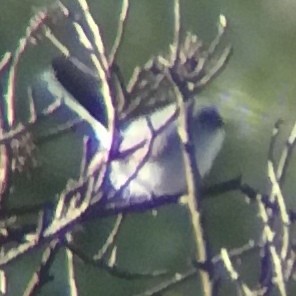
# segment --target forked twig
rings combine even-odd
[[[102,68],[102,71],[97,68],[99,71],[99,77],[103,79],[108,80],[104,77],[105,75],[109,76],[109,71],[108,62],[106,57],[105,50],[99,27],[94,20],[91,14],[87,3],[86,0],[77,0],[77,2],[80,7],[82,12],[82,16],[83,16],[85,20],[89,30],[89,36],[88,36],[91,43],[99,60],[99,62]],[[104,73],[104,75],[101,74]],[[86,36],[88,35],[87,33]]]
[[[124,217],[126,217],[122,214],[118,214],[120,215],[117,215],[116,220],[111,231],[110,231],[109,235],[104,244],[97,253],[93,257],[94,260],[99,260],[103,259],[109,249],[113,246],[118,235],[122,225],[123,225]]]

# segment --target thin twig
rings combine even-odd
[[[6,275],[4,270],[0,269],[0,294],[4,296],[5,295],[7,294],[7,280]]]
[[[72,243],[71,244],[67,243],[65,246],[68,248],[78,257],[84,262],[91,265],[92,266],[102,269],[115,276],[119,278],[127,279],[128,280],[146,278],[152,278],[167,275],[167,271],[162,271],[164,270],[159,271],[147,272],[131,272],[127,270],[122,270],[124,269],[120,268],[115,264],[111,266],[102,259],[100,260],[95,260],[90,256],[89,256]]]
[[[277,179],[280,185],[282,186],[285,180],[286,175],[288,170],[288,167],[291,162],[290,160],[292,155],[293,150],[295,146],[296,138],[296,122],[295,122],[287,141],[284,149],[283,150],[278,163],[276,174]]]
[[[237,284],[239,289],[242,293],[245,296],[254,296],[254,294],[251,290],[247,285],[247,284],[242,281],[239,275],[232,265],[229,255],[226,249],[222,247],[221,252],[221,257],[225,267],[232,281],[233,281]]]
[[[111,200],[113,199],[122,198],[122,194],[124,194],[124,192],[128,187],[137,177],[139,173],[144,166],[148,161],[151,156],[152,151],[155,138],[156,134],[151,122],[151,119],[148,117],[146,117],[148,128],[149,126],[150,137],[148,143],[146,143],[145,148],[146,146],[146,151],[141,159],[140,158],[137,164],[136,163],[134,169],[131,173],[123,183],[115,192],[110,198]]]
[[[180,2],[179,0],[175,0],[174,3],[174,31],[173,42],[171,46],[172,53],[171,55],[171,59],[170,63],[173,68],[177,63],[179,58],[180,50],[180,45],[181,25],[180,6]]]
[[[88,37],[93,47],[100,62],[103,72],[105,73],[104,76],[106,75],[109,76],[109,69],[108,62],[106,57],[105,50],[99,27],[94,20],[91,14],[87,3],[86,0],[77,0],[77,2],[80,7],[84,18],[88,27],[89,33],[90,33]],[[99,75],[100,78],[103,78],[103,76]]]
[[[208,257],[204,231],[202,224],[200,204],[201,197],[200,184],[200,175],[196,163],[191,140],[183,97],[181,92],[173,80],[170,74],[167,75],[174,91],[178,107],[180,111],[178,133],[182,143],[183,143],[183,157],[186,176],[187,188],[188,193],[186,201],[189,210],[196,244],[196,260],[204,263],[209,262]],[[179,54],[180,25],[181,27],[179,1],[176,0],[174,12],[175,18],[175,34],[174,43],[175,43],[174,65],[177,63],[177,58]],[[212,295],[212,284],[210,278],[209,270],[200,270],[199,274],[201,279],[204,295],[208,296]],[[219,61],[211,73],[201,79],[198,84],[198,87],[204,86],[219,72],[226,61],[226,58]],[[227,51],[224,56],[230,56]]]
[[[278,205],[281,222],[282,230],[282,244],[281,253],[280,255],[282,260],[285,260],[288,253],[289,243],[289,230],[290,222],[288,213],[286,207],[285,200],[282,193],[280,186],[277,180],[275,170],[272,162],[269,159],[268,164],[268,176],[272,184],[271,195],[275,197],[270,200],[276,199],[275,200]]]
[[[201,198],[200,191],[201,178],[196,164],[195,155],[193,151],[192,143],[186,113],[183,97],[177,86],[172,79],[168,73],[168,76],[175,93],[177,104],[180,111],[179,120],[178,133],[182,143],[182,151],[185,170],[187,186],[187,195],[186,202],[190,215],[196,246],[196,260],[204,263],[209,262],[208,257],[204,231],[202,223],[201,215],[200,202]],[[199,275],[201,279],[203,292],[205,296],[212,296],[212,286],[209,271],[200,270]]]
[[[110,233],[104,244],[97,253],[97,254],[93,256],[93,259],[96,260],[101,260],[106,254],[109,249],[114,245],[116,238],[117,238],[122,225],[123,225],[123,221],[125,216],[123,214],[119,214],[118,216],[117,214],[116,220]]]
[[[129,5],[129,0],[123,0],[122,2],[122,6],[121,11],[118,22],[116,37],[112,48],[109,57],[109,68],[111,68],[114,62],[115,60],[116,62],[116,57],[123,39],[124,37],[125,30],[125,25],[128,17]]]
[[[44,36],[51,42],[53,46],[57,48],[59,52],[60,52],[66,57],[70,57],[70,52],[68,48],[61,42],[58,39],[52,32],[50,28],[48,26],[44,26]]]
[[[70,295],[73,296],[77,296],[79,295],[76,281],[75,274],[74,255],[72,251],[68,248],[66,248],[67,263],[68,269],[68,281],[70,289]],[[72,239],[72,235],[71,234],[67,234],[66,237],[66,238],[69,243]]]
[[[4,196],[7,192],[9,183],[8,181],[11,168],[10,167],[9,150],[7,146],[3,143],[2,144],[0,143],[0,210],[2,207],[2,205],[4,201]],[[3,120],[4,119],[3,115],[4,113],[1,105],[0,110],[0,142],[3,137],[5,133],[5,124]]]
[[[134,296],[156,296],[171,289],[175,286],[179,284],[196,276],[200,267],[198,263],[195,268],[189,268],[186,272],[182,273],[177,273],[171,278],[154,287]],[[232,249],[227,253],[231,259],[240,258],[245,255],[249,254],[251,252],[256,250],[260,250],[262,246],[261,244],[256,244],[252,241],[249,241],[248,243],[238,248]],[[216,254],[211,260],[213,265],[217,265],[223,262],[223,257],[222,259],[221,254]]]
[[[53,219],[49,225],[45,228],[41,235],[38,233],[33,234],[32,239],[8,250],[7,252],[0,253],[0,266],[4,266],[30,251],[34,250],[34,249],[47,241],[49,241],[63,234],[77,222],[89,208],[93,197],[94,181],[94,177],[92,176],[88,178],[88,181],[83,190],[83,200],[77,207],[71,206],[62,213],[63,214],[58,213],[59,209],[61,206],[57,204],[57,208],[53,215]],[[74,191],[72,197],[75,198],[75,193]],[[71,192],[72,188],[67,189]],[[82,190],[82,187],[77,189]]]
[[[170,279],[162,282],[162,283],[141,293],[133,295],[134,296],[156,296],[160,295],[175,286],[183,282],[192,278],[196,275],[197,271],[194,267],[186,272],[181,274],[180,273],[176,273],[173,278]]]
[[[272,284],[278,288],[281,296],[287,296],[282,267],[280,255],[277,252],[276,248],[274,244],[274,238],[275,234],[271,228],[268,222],[269,222],[268,212],[266,210],[265,206],[262,202],[262,197],[258,194],[257,198],[259,210],[259,216],[263,222],[263,226],[262,239],[266,243],[266,247],[269,253],[263,255],[269,257],[272,263],[272,277],[273,275]],[[264,268],[264,266],[261,267]]]
[[[4,71],[8,66],[10,61],[11,61],[12,56],[11,52],[6,52],[2,57],[0,61],[0,75],[2,75]]]
[[[80,24],[76,22],[73,23],[73,24],[78,36],[80,43],[85,49],[88,53],[93,64],[97,72],[97,75],[100,81],[101,85],[101,89],[102,95],[104,99],[104,102],[106,106],[108,122],[108,129],[113,135],[114,125],[114,111],[111,92],[108,81],[107,73],[106,72],[100,61],[93,51],[93,45],[87,37],[87,36]],[[102,38],[99,35],[98,39]],[[82,1],[84,0],[80,0],[78,1]]]
[[[195,241],[197,250],[196,251],[196,256],[198,261],[208,262],[206,244],[204,230],[202,224],[200,204],[200,190],[199,192],[200,184],[200,178],[194,157],[194,155],[189,148],[192,144],[189,134],[190,132],[186,122],[187,121],[185,113],[186,111],[181,107],[183,103],[180,99],[182,94],[180,92],[178,96],[180,100],[178,104],[180,108],[180,125],[178,133],[183,144],[183,155],[184,165],[186,173],[186,179],[188,191],[187,198],[187,204],[190,214],[192,225],[194,232]],[[200,274],[205,295],[206,296],[210,296],[212,287],[211,286],[211,282],[209,274],[207,272],[201,271]]]
[[[282,120],[278,120],[275,124],[273,129],[272,131],[272,135],[270,141],[268,153],[268,159],[274,163],[275,163],[274,154],[276,141],[279,134],[280,128],[281,123],[282,125]]]
[[[37,295],[45,284],[49,282],[52,278],[49,273],[49,270],[54,261],[56,255],[59,249],[59,240],[53,240],[46,249],[43,254],[42,258],[41,263],[38,269],[33,275],[27,286],[25,291],[23,295],[26,296],[32,296]]]
[[[47,17],[47,11],[40,11],[30,20],[29,25],[26,30],[25,36],[19,40],[18,46],[15,51],[12,58],[12,62],[9,70],[7,87],[5,99],[6,107],[7,118],[9,127],[13,126],[15,122],[15,97],[16,81],[16,77],[18,65],[23,54],[30,43],[32,35],[40,29]]]
[[[203,76],[194,86],[193,94],[195,90],[196,91],[200,90],[203,87],[209,84],[212,80],[218,76],[225,67],[227,63],[230,58],[232,52],[232,48],[233,47],[230,46],[226,47],[219,59],[215,64],[215,65],[207,75]]]

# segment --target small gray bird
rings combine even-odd
[[[177,130],[177,119],[171,120],[175,112],[175,106],[171,105],[157,111],[149,116],[149,126],[147,118],[140,118],[130,122],[121,131],[123,140],[120,146],[120,151],[125,151],[143,142],[148,143],[130,155],[112,162],[110,178],[111,182],[116,190],[124,186],[123,197],[130,198],[143,197],[156,196],[186,192],[186,183],[182,151],[180,139]],[[197,110],[195,104],[191,104],[186,107],[196,109],[188,113],[189,118],[189,129],[192,136],[196,161],[201,177],[203,177],[209,172],[216,157],[222,146],[225,134],[223,126],[223,120],[215,107],[204,107]],[[149,151],[148,151],[151,138],[151,124],[155,131],[159,130],[152,143]],[[165,121],[167,124],[163,127]],[[145,162],[142,161],[145,156]],[[129,180],[132,175],[132,181]],[[128,182],[127,186],[124,185]]]
[[[111,191],[122,189],[120,198],[148,198],[152,195],[156,196],[186,192],[186,182],[181,145],[177,130],[176,106],[171,104],[148,115],[130,121],[121,126],[118,132],[119,136],[119,156],[111,161],[109,181]],[[81,129],[82,133],[91,133],[96,149],[108,149],[112,140],[109,134],[100,118],[104,112],[94,117],[93,104],[97,104],[103,99],[98,97],[95,101],[87,102],[97,96],[94,83],[77,83],[77,81],[85,81],[89,80],[84,73],[68,68],[58,63],[59,67],[54,67],[55,73],[47,72],[40,76],[35,92],[37,96],[41,100],[42,105],[46,104],[45,100],[51,101],[61,97],[66,106],[75,112],[79,109],[79,115],[89,127]],[[214,106],[198,108],[196,101],[186,104],[186,111],[189,118],[189,131],[192,136],[196,161],[201,177],[205,176],[210,170],[215,159],[222,146],[225,134],[222,117]],[[151,138],[153,128],[154,138]],[[133,149],[132,153],[125,152]],[[66,112],[63,112],[64,121]],[[76,107],[71,107],[73,102]],[[72,75],[66,75],[69,71]],[[79,98],[82,94],[83,99]]]

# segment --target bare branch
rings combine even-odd
[[[180,6],[180,2],[179,0],[175,0],[174,3],[174,33],[173,42],[171,46],[171,59],[170,63],[172,67],[175,67],[178,61],[180,53],[180,45],[181,25]]]
[[[49,273],[50,268],[54,261],[56,255],[59,249],[59,241],[57,240],[53,240],[46,249],[43,254],[42,259],[40,265],[38,269],[33,275],[30,281],[27,286],[25,291],[23,295],[26,296],[32,296],[37,295],[45,284],[52,280],[52,278]]]
[[[273,267],[271,271],[273,275],[272,283],[277,287],[279,291],[281,296],[286,296],[286,288],[284,283],[284,279],[280,256],[277,252],[274,242],[274,238],[275,234],[271,228],[269,222],[268,213],[264,205],[261,201],[261,197],[259,194],[257,198],[259,209],[259,215],[262,220],[263,224],[263,229],[262,238],[265,243],[266,241],[266,248],[268,252],[264,254],[265,258],[270,258]],[[262,261],[262,269],[266,268],[264,261]]]
[[[0,75],[2,75],[2,74],[6,69],[8,67],[9,63],[11,60],[12,56],[11,52],[6,52],[3,56],[1,60],[0,61]]]
[[[32,37],[34,33],[38,31],[43,24],[47,16],[47,11],[39,11],[37,15],[36,15],[31,19],[26,31],[25,36],[19,40],[18,46],[13,55],[12,60],[9,71],[8,78],[7,89],[5,98],[7,118],[9,127],[13,126],[15,122],[15,97],[16,81],[16,77],[18,65],[23,54],[30,43]]]
[[[92,44],[96,54],[100,61],[99,64],[101,64],[102,70],[99,70],[99,77],[103,79],[107,80],[105,76],[109,76],[109,69],[104,47],[99,27],[95,22],[89,10],[88,3],[84,0],[77,0],[77,2],[81,8],[82,14],[85,20],[88,27],[89,37],[91,44]],[[104,75],[101,74],[104,73]],[[105,83],[104,81],[103,84]]]
[[[226,249],[222,247],[221,252],[221,257],[225,267],[232,281],[233,281],[238,285],[239,289],[244,296],[254,296],[254,294],[246,284],[241,280],[239,275],[235,269],[234,268],[230,260],[229,255]]]
[[[153,288],[149,289],[142,293],[136,294],[133,296],[156,296],[161,294],[159,293],[163,293],[175,286],[191,278],[196,275],[197,271],[195,268],[193,268],[182,274],[178,273],[175,274],[174,277],[166,281],[164,281],[159,285]]]
[[[274,199],[278,205],[282,228],[282,246],[280,255],[282,260],[285,260],[288,253],[289,243],[289,230],[290,222],[286,207],[284,198],[279,184],[277,180],[276,175],[272,161],[268,161],[268,176],[271,182],[272,186],[271,193],[271,197],[269,198],[273,201]]]
[[[296,138],[296,123],[294,123],[294,125],[289,136],[285,147],[282,152],[278,165],[276,173],[276,176],[280,185],[282,186],[285,180],[285,179],[290,162],[293,150],[295,146]]]
[[[204,230],[202,225],[200,204],[201,196],[201,179],[194,153],[192,145],[192,141],[188,125],[188,121],[184,104],[184,100],[182,94],[173,80],[168,74],[173,89],[175,93],[178,109],[180,110],[178,132],[182,145],[182,151],[185,170],[187,187],[187,195],[185,199],[188,208],[193,229],[195,244],[196,242],[196,261],[209,262],[207,251]],[[198,272],[201,279],[203,290],[206,296],[210,296],[212,293],[212,285],[208,271],[202,271]]]
[[[135,279],[148,278],[152,278],[162,276],[167,274],[167,271],[163,271],[143,272],[136,272],[136,273],[121,269],[115,264],[111,266],[102,259],[98,260],[94,260],[91,256],[89,256],[77,247],[72,244],[67,243],[66,246],[69,249],[78,257],[84,262],[89,264],[95,267],[105,270],[109,273],[119,278],[128,279],[128,280]]]
[[[125,30],[125,25],[128,17],[129,5],[129,0],[123,0],[122,2],[122,6],[120,15],[118,20],[118,24],[116,36],[111,52],[109,56],[109,60],[108,65],[109,63],[109,68],[111,68],[114,62],[115,60],[116,62],[116,57],[123,39],[124,37]]]
[[[7,279],[4,271],[1,268],[0,273],[0,292],[2,295],[6,295],[7,293]]]
[[[119,214],[116,218],[116,220],[111,231],[110,231],[109,235],[104,244],[97,253],[93,257],[94,260],[99,260],[103,259],[107,252],[115,243],[115,241],[123,224],[124,218],[125,217],[123,214]]]
[[[72,251],[68,248],[66,249],[66,253],[68,264],[67,263],[68,271],[68,281],[70,289],[70,295],[73,296],[77,296],[79,295],[76,281],[75,274],[74,255]],[[66,237],[67,241],[70,242],[72,241],[72,236],[71,234],[67,234]]]

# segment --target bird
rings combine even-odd
[[[148,114],[132,119],[119,126],[116,135],[118,144],[116,157],[112,158],[108,172],[108,189],[112,192],[120,191],[120,194],[109,195],[121,199],[144,198],[181,193],[186,193],[187,189],[181,142],[178,133],[178,120],[176,104],[169,104]],[[106,129],[105,111],[101,94],[95,87],[96,79],[69,61],[60,58],[53,60],[53,70],[50,75],[46,74],[42,76],[41,90],[42,98],[48,97],[48,92],[57,92],[50,95],[54,97],[61,94],[69,100],[74,101],[84,110],[88,122],[91,127],[96,145],[96,149],[108,149],[112,141],[110,133]],[[188,118],[188,131],[191,135],[196,165],[202,179],[209,173],[214,161],[222,147],[225,136],[224,122],[216,106],[198,106],[198,100],[193,100],[185,104],[185,111]]]
[[[155,135],[149,154],[133,179],[129,181],[130,176],[132,176],[147,152],[147,145],[129,155],[124,158],[116,160],[111,163],[111,168],[110,179],[116,191],[125,186],[125,183],[130,182],[121,195],[126,198],[137,197],[151,197],[176,194],[177,193],[186,193],[187,190],[182,148],[182,144],[178,132],[178,118],[173,118],[175,111],[175,106],[172,104],[155,112],[148,117],[153,126],[153,129],[161,131]],[[196,164],[201,178],[203,178],[209,173],[214,161],[222,147],[225,135],[224,123],[220,114],[215,106],[209,106],[197,108],[195,104],[188,104],[186,111],[190,117],[189,124],[189,131],[192,136],[192,142]],[[120,151],[128,150],[132,147],[145,142],[149,144],[151,140],[151,127],[148,123],[147,118],[139,118],[128,123],[125,127],[120,130],[123,140],[119,148]]]

